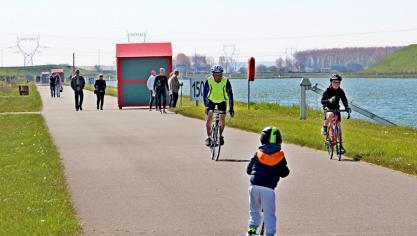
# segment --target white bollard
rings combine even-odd
[[[305,120],[306,118],[307,100],[306,102],[306,90],[310,90],[311,88],[311,83],[309,79],[307,78],[303,78],[301,81],[300,85],[301,91],[300,109],[300,118],[301,120]]]

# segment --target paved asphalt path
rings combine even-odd
[[[61,156],[73,201],[86,235],[225,235],[230,236],[245,235],[248,217],[248,199],[247,195],[248,177],[245,172],[247,162],[258,146],[258,135],[234,129],[225,129],[225,144],[218,162],[209,160],[209,150],[202,144],[205,136],[204,122],[171,113],[163,114],[145,109],[117,109],[117,98],[106,96],[104,111],[95,110],[95,94],[85,91],[83,111],[75,111],[72,90],[66,86],[61,98],[50,98],[49,87],[39,87],[43,102],[43,114]],[[326,152],[285,144],[284,148],[291,172],[287,178],[281,180],[277,189],[278,235],[417,235],[417,178],[405,174],[362,162],[328,160]]]

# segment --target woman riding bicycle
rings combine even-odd
[[[324,110],[336,110],[338,118],[340,123],[341,119],[339,111],[340,107],[339,103],[341,99],[347,113],[351,113],[351,109],[349,108],[348,101],[344,92],[340,87],[341,82],[343,78],[338,74],[332,74],[330,78],[330,85],[323,94],[321,100],[322,105]],[[330,111],[326,111],[324,125],[322,128],[322,135],[326,135],[330,124],[334,117],[334,113]],[[346,152],[342,144],[340,151],[342,154]]]

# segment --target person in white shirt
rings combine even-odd
[[[154,84],[156,76],[156,70],[152,70],[150,75],[147,81],[147,86],[150,92],[150,96],[149,111],[153,110],[152,109],[152,105],[155,101],[155,97]],[[156,110],[157,109],[158,109],[156,105],[155,103]]]

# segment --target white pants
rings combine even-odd
[[[265,233],[269,235],[270,234],[272,235],[276,233],[276,217],[275,213],[276,209],[275,202],[275,193],[273,189],[265,187],[253,185],[249,187],[249,198],[250,212],[249,226],[259,226],[261,218],[261,213],[263,209],[263,214],[265,225],[265,229],[266,227]]]

